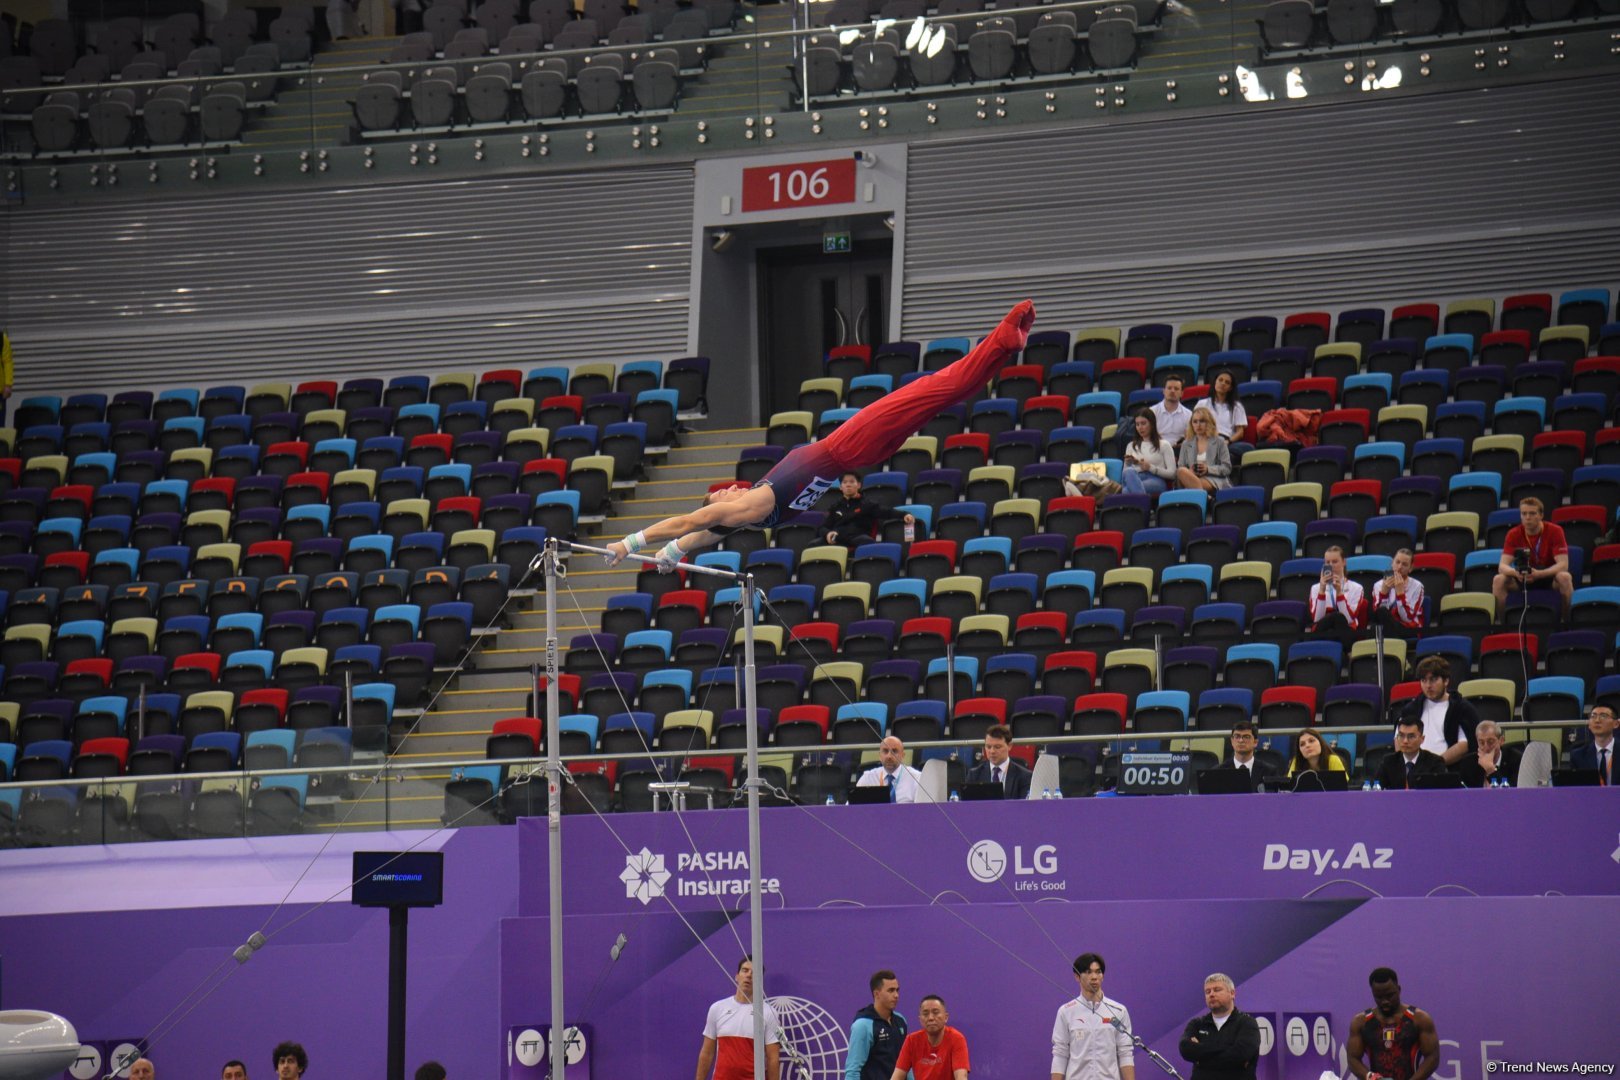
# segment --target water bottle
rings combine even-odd
[[[1361,790],[1365,792],[1371,792],[1373,789],[1373,781],[1370,779],[1364,779]]]
[[[958,791],[954,789],[952,789],[949,794],[949,802],[955,803],[960,801],[960,797]]]
[[[835,805],[834,795],[828,794],[825,804],[830,807]]]
[[[903,536],[906,544],[910,544],[915,541],[916,531],[916,527],[914,523],[905,523],[903,530]]]
[[[1050,800],[1053,796],[1051,787],[1043,788],[1042,797],[1043,800]]]
[[[1380,781],[1376,779],[1373,780],[1372,789],[1374,791],[1383,791],[1382,786]]]

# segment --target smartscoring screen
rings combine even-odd
[[[353,854],[352,903],[362,906],[432,907],[443,902],[443,852],[364,852],[358,851]]]

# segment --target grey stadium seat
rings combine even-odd
[[[284,14],[272,22],[270,28],[270,39],[277,47],[279,59],[283,64],[293,64],[307,62],[311,54],[310,32],[304,21],[290,14]]]
[[[958,62],[958,45],[956,24],[944,23],[943,28],[947,37],[940,48],[932,57],[914,49],[907,57],[912,79],[920,85],[927,86],[945,85],[954,81]]]
[[[1267,46],[1272,49],[1302,48],[1309,44],[1314,34],[1314,8],[1310,0],[1275,0],[1265,8],[1262,18],[1262,35]]]
[[[279,57],[274,44],[253,47],[236,62],[235,74],[242,78],[246,93],[246,98],[249,102],[268,101],[274,96],[278,80],[275,74],[279,67]],[[269,52],[254,52],[261,47]]]
[[[719,30],[730,27],[735,21],[737,9],[736,0],[699,0],[695,6],[699,7],[706,13],[710,29]]]
[[[423,15],[423,31],[432,35],[435,51],[443,51],[464,26],[464,13],[453,5],[441,2],[433,4]]]
[[[78,141],[78,121],[80,105],[79,95],[72,91],[56,91],[47,96],[44,103],[34,108],[31,118],[31,126],[36,149],[42,153],[58,153],[73,149]]]
[[[233,68],[236,62],[253,42],[257,29],[257,19],[253,12],[240,9],[225,13],[209,30],[209,39],[219,51],[222,64]]]
[[[1444,15],[1440,0],[1395,0],[1390,13],[1396,33],[1403,35],[1426,35],[1437,31]]]
[[[639,61],[633,71],[632,80],[637,106],[641,111],[673,109],[679,93],[679,77],[675,59],[672,53],[666,50],[654,50]]]
[[[357,121],[362,131],[394,130],[399,126],[400,106],[402,95],[398,72],[380,72],[368,77],[367,82],[358,89],[353,105]],[[394,82],[377,76],[393,76]]]
[[[165,55],[168,68],[173,71],[198,44],[199,28],[195,14],[176,14],[168,17],[157,27],[152,40],[153,47]]]
[[[624,6],[621,0],[584,0],[583,14],[596,22],[599,32],[603,35],[609,35],[616,29],[624,15]]]
[[[1525,5],[1526,12],[1532,22],[1544,22],[1568,19],[1575,9],[1575,0],[1526,0]]]
[[[607,44],[611,46],[625,46],[646,44],[652,39],[645,22],[625,19],[608,35]]]
[[[418,127],[436,127],[447,126],[452,122],[456,98],[456,86],[453,80],[436,76],[445,69],[435,68],[429,76],[418,80],[411,88],[411,109],[414,122]]]
[[[475,17],[476,24],[487,32],[491,41],[501,41],[519,22],[520,13],[517,3],[499,3],[486,0],[479,7]]]
[[[5,99],[7,112],[27,113],[43,102],[44,94],[18,94],[14,91],[33,89],[42,86],[42,77],[37,59],[31,56],[10,56],[0,60],[0,91],[7,91]]]
[[[127,17],[112,20],[102,27],[96,36],[95,47],[98,54],[107,57],[111,70],[119,70],[132,61],[142,48],[142,27],[139,19]]]
[[[569,0],[532,0],[528,13],[529,21],[543,27],[547,39],[553,39],[573,17],[572,5]]]
[[[525,115],[531,119],[552,119],[561,114],[566,98],[566,73],[553,67],[544,67],[528,71],[524,76],[520,85],[520,95]]]
[[[1048,22],[1036,26],[1030,33],[1027,47],[1031,68],[1037,74],[1057,74],[1071,71],[1078,51],[1075,31],[1073,27],[1062,22]]]
[[[476,26],[462,28],[456,34],[452,41],[466,41],[475,42],[487,53],[493,41],[498,39],[492,37],[486,29]]]
[[[644,0],[638,6],[638,13],[648,20],[650,31],[655,34],[661,34],[678,11],[678,0]]]
[[[804,93],[811,97],[820,97],[834,94],[838,91],[841,81],[841,57],[837,47],[823,46],[810,46],[805,50],[803,62],[794,66],[795,78],[802,83]]]
[[[128,65],[120,72],[120,81],[126,84],[134,82],[139,83],[149,83],[163,78],[165,74],[156,63],[136,60]],[[135,105],[137,109],[143,106],[145,101],[157,87],[151,85],[136,85],[127,87],[135,93]]]
[[[73,64],[79,53],[76,37],[72,23],[65,19],[47,18],[35,24],[30,42],[30,52],[39,63],[42,75],[53,78],[64,74]]]
[[[1329,35],[1335,43],[1344,44],[1362,43],[1375,39],[1378,31],[1378,13],[1376,0],[1330,0],[1327,6],[1326,23]],[[1500,4],[1505,15],[1507,0],[1459,0],[1459,11],[1469,3]]]
[[[164,86],[158,88],[147,100],[141,112],[148,142],[153,145],[170,145],[184,143],[189,129],[191,108],[189,87],[177,86]]]
[[[1092,26],[1088,39],[1088,47],[1094,68],[1101,70],[1110,70],[1130,67],[1134,61],[1137,49],[1135,24],[1124,18],[1100,18]],[[1308,6],[1311,0],[1299,0]]]
[[[1025,0],[997,0],[996,9],[997,13],[1008,12],[1004,17],[1014,20],[1016,37],[1025,38],[1038,22],[1041,13],[1037,11],[1020,11],[1012,14],[1012,9],[1034,7]]]
[[[858,90],[869,91],[882,91],[894,88],[899,72],[898,50],[892,43],[884,41],[856,43],[852,52],[852,69],[854,81]]]
[[[707,22],[701,12],[682,10],[673,17],[664,32],[664,44],[676,48],[680,54],[682,71],[703,67],[705,63],[706,48],[704,44],[708,35]]]
[[[1459,19],[1465,29],[1472,30],[1494,29],[1501,26],[1507,19],[1510,8],[1508,0],[1457,0],[1456,7]],[[1330,21],[1332,12],[1330,5]]]
[[[458,39],[450,42],[443,50],[443,60],[450,61],[480,59],[488,55],[488,50],[481,42],[471,39]]]
[[[70,85],[82,85],[103,84],[111,82],[111,69],[108,57],[98,54],[86,54],[78,59],[64,76],[64,83]],[[87,106],[100,98],[100,90],[80,91]]]
[[[582,112],[587,116],[617,112],[622,95],[622,73],[611,63],[593,63],[580,70],[575,84]]]
[[[487,63],[480,66],[465,87],[465,102],[470,120],[481,123],[506,121],[509,117],[511,96],[511,65],[499,63]]]
[[[201,136],[205,143],[230,142],[240,138],[246,119],[246,86],[240,81],[226,81],[209,85],[205,89],[200,106],[199,121]]]
[[[1015,58],[1015,38],[1010,31],[1002,29],[976,30],[969,39],[969,65],[975,79],[986,80],[1006,79],[1011,74]]]
[[[133,135],[135,112],[135,94],[131,88],[114,87],[105,91],[100,100],[90,106],[87,113],[87,127],[93,144],[100,149],[114,149],[128,146]]]

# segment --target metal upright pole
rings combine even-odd
[[[564,1005],[561,803],[562,781],[559,726],[560,702],[558,679],[557,590],[560,565],[556,538],[548,538],[542,555],[545,585],[546,634],[546,705],[545,728],[547,754],[549,890],[549,918],[551,961],[551,1036],[549,1046],[549,1075],[554,1080],[563,1079],[567,1036]]]
[[[761,885],[761,844],[759,814],[759,788],[762,783],[759,764],[754,637],[755,633],[754,608],[756,589],[753,575],[744,575],[742,579],[742,597],[745,671],[744,694],[747,764],[747,810],[749,853],[751,944],[753,980],[752,986],[754,1077],[765,1078],[765,972]]]

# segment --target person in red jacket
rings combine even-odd
[[[961,1032],[948,1025],[948,1013],[942,998],[936,994],[923,997],[919,1007],[919,1018],[923,1028],[908,1035],[902,1046],[897,1063],[890,1080],[905,1080],[908,1070],[915,1080],[967,1080],[970,1069],[967,1041]]]

